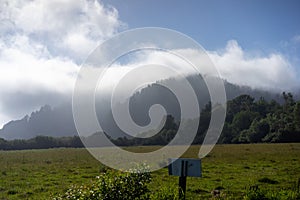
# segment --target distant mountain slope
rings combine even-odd
[[[0,132],[0,137],[11,140],[12,139],[28,139],[38,135],[53,136],[72,136],[77,134],[73,120],[72,113],[71,104],[65,104],[60,106],[52,108],[48,105],[43,106],[39,111],[32,112],[28,117],[28,115],[23,118],[19,120],[10,121],[10,122],[4,125]]]
[[[11,140],[12,139],[26,139],[34,137],[38,135],[55,136],[70,136],[77,135],[77,133],[73,120],[71,103],[66,103],[59,106],[52,108],[48,105],[44,106],[38,111],[32,112],[30,116],[26,116],[22,119],[9,122],[0,130],[0,138]],[[133,120],[140,125],[145,125],[149,123],[148,111],[151,105],[158,103],[164,106],[168,114],[173,115],[177,121],[180,117],[180,111],[179,104],[173,93],[161,86],[159,84],[152,84],[133,95],[130,102],[130,109]],[[113,120],[111,111],[109,110],[110,106],[110,102],[109,99],[103,99],[97,107],[97,112],[98,118],[105,132],[114,138],[124,136],[124,133],[118,128]],[[225,86],[227,97],[227,99],[232,99],[242,94],[248,94],[256,98],[264,97],[267,100],[275,99],[277,101],[282,101],[279,93],[278,94],[261,90],[254,90],[248,87],[234,85],[225,81]],[[195,91],[198,99],[200,108],[202,108],[209,102],[209,94],[206,85],[202,78],[198,76],[190,76],[188,79]],[[177,79],[174,78],[161,81],[163,82],[182,81]]]

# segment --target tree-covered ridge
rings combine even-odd
[[[66,136],[72,136],[77,135],[72,112],[72,103],[67,101],[53,107],[46,105],[26,116],[21,119],[13,120],[4,125],[2,129],[0,129],[0,138],[3,138],[7,140],[20,139],[30,139],[40,135],[45,136],[61,137]],[[180,105],[175,95],[168,89],[161,85],[170,85],[183,84],[183,79],[174,77],[169,79],[161,80],[156,83],[150,84],[138,91],[130,97],[130,102],[129,109],[131,116],[136,123],[141,126],[144,126],[150,122],[150,119],[148,113],[151,106],[158,103],[164,107],[168,115],[172,115],[176,121],[180,121]],[[109,95],[101,95],[95,99],[96,113],[102,130],[109,134],[109,136],[115,139],[126,135],[117,125],[114,120],[111,110],[111,100]],[[271,91],[267,91],[259,89],[253,89],[249,87],[236,85],[224,81],[224,83],[227,99],[231,100],[242,94],[247,94],[256,99],[262,97],[268,101],[275,99],[278,103],[283,104],[283,99],[280,94]],[[201,75],[192,75],[187,77],[197,97],[198,103],[200,108],[204,108],[207,103],[210,99],[210,95],[205,82]],[[300,91],[295,93],[295,98],[300,99]]]
[[[222,144],[235,143],[252,143],[269,142],[273,143],[286,142],[300,142],[300,101],[294,101],[292,93],[282,93],[283,103],[281,104],[274,100],[268,101],[263,98],[257,100],[249,95],[241,95],[227,102],[227,114],[223,130],[218,142]],[[21,139],[15,140],[8,140],[0,139],[0,149],[4,150],[23,149],[37,149],[63,147],[84,147],[79,137],[60,137],[38,136],[28,140]],[[170,114],[167,118],[164,128],[157,134],[149,138],[130,138],[122,137],[115,139],[111,138],[112,142],[120,146],[149,145],[165,145],[170,142],[177,132],[179,124]],[[210,114],[211,106],[209,102],[202,110],[197,134],[194,140],[194,144],[200,144],[202,143],[209,125],[211,113]],[[188,123],[185,122],[186,130],[188,130]]]
[[[300,142],[300,101],[296,102],[294,99],[292,94],[283,92],[282,96],[284,100],[284,104],[280,104],[273,100],[267,101],[262,98],[256,101],[250,95],[242,95],[230,101],[228,101],[226,122],[219,142],[222,143],[246,143],[269,142]]]
[[[241,95],[227,102],[227,114],[223,130],[218,142],[222,144],[235,143],[251,143],[270,142],[274,143],[285,142],[300,142],[300,101],[295,101],[292,94],[283,92],[282,97],[284,101],[281,104],[274,100],[268,101],[261,97],[257,100],[249,95]],[[129,139],[124,137],[113,140],[115,144],[123,146],[140,145],[165,145],[175,136],[179,125],[172,116],[168,116],[168,119],[163,129],[155,136],[145,139],[137,138]],[[201,113],[198,131],[193,144],[202,144],[204,138],[209,125],[211,113],[210,114],[211,104],[209,103],[202,109]],[[185,130],[189,130],[187,126]]]

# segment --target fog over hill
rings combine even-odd
[[[73,119],[71,101],[51,108],[49,105],[42,106],[39,111],[35,111],[21,119],[12,121],[4,125],[0,132],[0,138],[11,140],[14,139],[28,139],[38,135],[53,136],[70,136],[77,135],[77,133]],[[153,104],[161,104],[166,110],[168,114],[174,116],[175,120],[180,120],[180,109],[178,101],[172,92],[161,85],[157,82],[142,89],[130,97],[130,103],[129,110],[134,121],[141,126],[148,124],[150,119],[148,115],[149,109]],[[110,100],[107,96],[103,97],[97,98],[96,103],[97,116],[103,130],[109,135],[114,138],[125,136],[123,132],[118,127],[113,119],[111,110],[110,109]],[[266,100],[270,100],[273,99],[279,102],[282,101],[280,93],[268,92],[263,90],[253,89],[249,87],[235,85],[225,81],[225,88],[228,101],[242,94],[248,94],[257,99],[262,97]],[[208,103],[210,99],[208,91],[204,81],[200,76],[189,76],[187,79],[191,84],[197,96],[200,108],[202,108]],[[171,84],[175,81],[181,81],[180,79],[170,78],[159,82],[168,82]]]

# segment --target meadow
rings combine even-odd
[[[212,152],[202,160],[202,178],[194,178],[188,177],[187,182],[187,191],[186,195],[187,199],[212,199],[211,191],[216,189],[222,192],[220,197],[230,199],[240,199],[250,188],[257,187],[262,190],[278,192],[285,191],[295,191],[299,189],[300,167],[300,143],[290,143],[286,144],[254,144],[216,145]],[[8,151],[0,151],[0,200],[9,199],[51,199],[56,196],[63,193],[73,185],[81,185],[90,184],[94,179],[98,175],[104,171],[105,167],[90,155],[85,149],[65,148],[56,148],[58,149],[36,150]],[[152,193],[163,188],[176,189],[178,182],[178,177],[169,176],[166,167],[151,174],[153,178],[149,186]],[[196,158],[200,146],[192,146],[182,157]],[[129,147],[131,151],[139,152],[152,150],[159,147],[150,146],[148,147]]]

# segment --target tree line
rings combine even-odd
[[[262,98],[256,101],[250,95],[242,95],[228,102],[227,113],[225,125],[219,143],[240,143],[277,142],[300,142],[300,101],[295,101],[292,94],[283,92],[282,94],[283,104],[280,104],[273,100],[269,101],[266,101]]]
[[[291,93],[282,92],[282,97],[283,100],[281,104],[274,100],[267,101],[262,97],[257,100],[249,95],[241,95],[227,102],[227,113],[223,129],[220,137],[218,143],[222,144],[239,143],[259,143],[266,142],[273,143],[296,142],[300,142],[300,101],[296,101]],[[172,116],[168,116],[165,126],[160,132],[154,136],[146,139],[142,138],[137,138],[129,139],[124,137],[113,140],[114,143],[121,146],[142,145],[166,145],[173,139],[176,134],[179,124]],[[200,120],[197,134],[194,140],[193,144],[202,144],[210,122],[211,114],[211,105],[209,102],[201,111]]]
[[[273,143],[288,142],[300,142],[300,101],[296,101],[291,93],[282,92],[283,103],[279,104],[276,100],[267,101],[263,98],[256,100],[249,95],[241,95],[227,102],[227,114],[223,130],[217,143],[223,144],[236,143],[254,143],[269,142]],[[37,136],[37,137],[27,140],[15,139],[17,140],[5,140],[0,138],[0,149],[3,150],[40,149],[64,147],[70,147],[79,148],[84,146],[78,136],[68,137]],[[112,142],[119,146],[150,145],[166,145],[173,139],[177,132],[179,124],[172,116],[168,115],[163,129],[157,134],[149,138],[135,138],[121,137],[116,139],[110,138]],[[193,144],[202,144],[204,138],[209,125],[211,114],[211,105],[209,102],[201,111],[200,120],[197,134],[194,140]]]
[[[36,149],[47,149],[52,148],[67,147],[80,148],[85,146],[81,143],[81,139],[77,136],[69,137],[59,137],[41,136],[37,136],[35,137],[27,140],[23,139],[7,140],[0,138],[0,150],[15,150]]]

